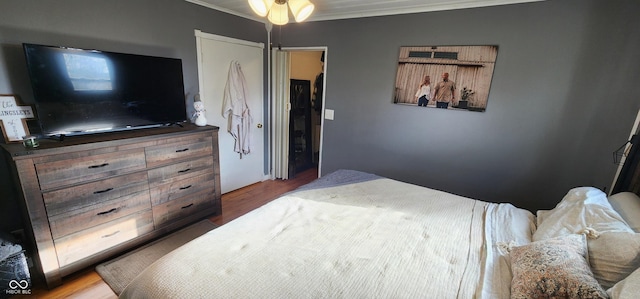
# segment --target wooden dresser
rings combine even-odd
[[[20,144],[6,144],[2,146],[12,168],[24,213],[25,231],[32,244],[35,268],[44,278],[49,288],[60,284],[62,277],[203,218],[221,213],[218,143],[218,128],[213,126],[199,127],[187,124],[183,127],[168,127],[69,137],[61,141],[41,140],[38,149],[26,149]]]

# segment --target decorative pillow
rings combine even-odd
[[[533,236],[533,240],[537,241],[565,235],[583,233],[587,228],[591,228],[600,233],[616,231],[633,232],[633,231],[616,211],[612,208],[603,192],[593,187],[578,187],[570,190],[556,207],[548,212],[544,213],[544,220],[538,226],[537,230]]]
[[[511,251],[511,267],[513,274],[511,289],[511,298],[608,298],[606,293],[593,276],[586,259],[587,251],[585,235],[569,235],[531,243],[520,247],[514,247]]]
[[[640,268],[633,272],[633,273],[623,280],[617,283],[611,288],[606,291],[612,299],[637,299],[640,292]]]
[[[611,205],[620,215],[633,230],[640,233],[640,197],[633,193],[629,192],[623,192],[612,195],[607,199]]]
[[[625,278],[640,266],[640,233],[615,232],[602,233],[597,239],[587,239],[589,258],[591,269],[595,277],[604,288],[609,288]]]

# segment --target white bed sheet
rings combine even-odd
[[[533,216],[526,211],[504,205],[492,204],[384,178],[338,186],[293,192],[216,229],[177,249],[150,266],[123,291],[121,298],[423,298],[508,298],[509,271],[492,265],[502,263],[496,242],[528,242],[532,235],[526,235]],[[518,233],[512,233],[510,221],[517,223]]]

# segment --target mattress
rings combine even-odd
[[[347,170],[335,172],[279,198],[180,247],[157,261],[141,273],[121,294],[121,298],[399,298],[508,298],[511,278],[508,265],[500,253],[502,243],[530,243],[536,220],[531,213],[508,204],[489,203],[369,174]]]

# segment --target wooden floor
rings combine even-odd
[[[219,225],[222,225],[248,212],[269,202],[283,194],[311,181],[317,178],[317,169],[313,168],[298,174],[295,178],[287,180],[270,180],[254,184],[222,195],[222,215],[209,218],[211,221]],[[118,297],[95,271],[93,266],[84,270],[63,279],[63,284],[55,289],[49,290],[42,288],[36,288],[32,290],[32,295],[24,298],[87,298],[91,299],[114,298]]]

